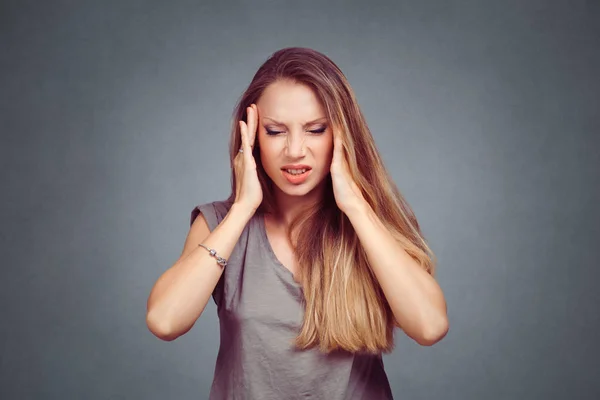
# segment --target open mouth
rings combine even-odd
[[[291,175],[298,176],[303,174],[310,170],[310,168],[302,168],[300,169],[283,169],[283,171],[284,171]]]
[[[289,182],[293,184],[299,184],[304,182],[308,177],[311,173],[312,169],[309,167],[304,167],[302,168],[283,168],[282,173]]]

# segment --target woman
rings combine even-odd
[[[235,109],[230,150],[232,170],[232,195],[226,200],[198,205],[191,213],[191,226],[180,258],[157,280],[148,299],[147,322],[149,329],[162,340],[173,340],[190,330],[212,296],[217,306],[220,323],[221,341],[210,399],[292,399],[301,398],[336,399],[388,399],[393,397],[382,363],[382,353],[392,351],[394,327],[398,327],[421,345],[432,345],[446,334],[448,327],[445,299],[433,276],[434,259],[411,210],[387,174],[351,88],[339,68],[323,54],[307,48],[287,48],[276,52],[260,67]]]

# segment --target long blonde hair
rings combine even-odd
[[[299,348],[305,349],[318,346],[325,353],[337,350],[372,353],[389,352],[394,348],[394,328],[397,324],[381,288],[369,265],[368,259],[348,218],[335,204],[331,183],[331,175],[328,174],[323,201],[299,215],[291,224],[287,234],[298,262],[304,295],[305,310],[303,324],[294,344]],[[341,70],[325,55],[309,48],[292,47],[282,49],[272,54],[258,70],[237,104],[233,114],[230,150],[232,189],[229,201],[234,201],[236,187],[233,161],[241,144],[238,120],[246,120],[246,108],[257,101],[266,87],[278,80],[283,79],[306,85],[312,89],[324,108],[328,119],[340,129],[351,174],[370,206],[406,252],[433,276],[436,258],[425,241],[413,212],[386,171],[369,129],[349,84]],[[258,175],[263,191],[263,201],[257,213],[269,213],[276,209],[272,187],[273,183],[262,167],[258,139],[252,151],[257,164]]]

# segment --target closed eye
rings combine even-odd
[[[327,127],[322,127],[322,128],[314,130],[310,130],[309,132],[316,134],[321,134],[325,132],[326,128]]]
[[[321,134],[325,132],[326,128],[327,127],[322,127],[322,128],[311,130],[308,132],[315,134]],[[270,130],[265,128],[266,130],[266,134],[269,135],[275,135],[285,132],[283,131],[278,131]]]

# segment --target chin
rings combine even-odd
[[[304,196],[308,194],[315,189],[315,185],[306,184],[300,185],[292,185],[286,182],[276,182],[275,185],[279,191],[286,195],[291,196]]]
[[[311,193],[315,188],[313,187],[307,189],[305,188],[293,190],[289,190],[285,192],[287,195],[292,196],[300,197],[305,196]]]

